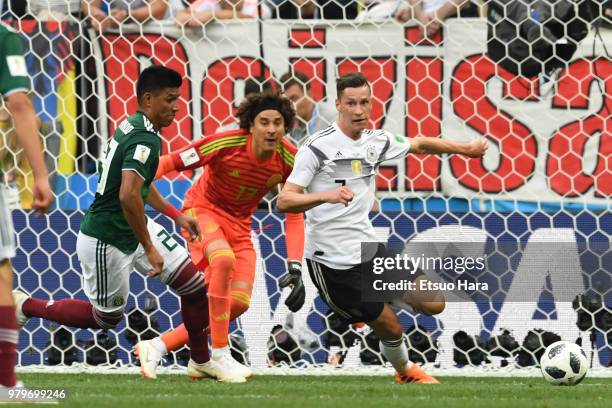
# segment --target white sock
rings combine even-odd
[[[231,353],[229,346],[225,346],[227,347],[219,348],[212,348],[211,353],[211,358],[217,360]]]
[[[154,346],[161,354],[163,356],[167,354],[167,348],[165,344],[161,339],[161,337],[158,337],[151,340]]]
[[[380,344],[380,348],[383,354],[387,359],[393,366],[398,373],[403,374],[407,368],[409,368],[411,364],[408,358],[408,353],[403,337],[396,340],[381,340],[379,344]]]

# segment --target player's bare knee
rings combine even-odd
[[[418,310],[422,313],[426,315],[435,315],[439,314],[443,312],[446,304],[444,300],[441,301],[423,302],[418,306]]]
[[[427,315],[435,315],[441,313],[445,308],[445,300],[443,292],[438,290],[419,290],[417,291],[409,292],[403,300],[417,312]],[[418,285],[421,280],[428,281],[427,276],[423,275],[418,277],[415,281]]]
[[[107,330],[115,328],[123,318],[123,309],[109,312],[102,311],[94,307],[93,311],[94,319],[98,324],[101,328]]]

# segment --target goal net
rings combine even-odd
[[[117,125],[136,108],[135,83],[140,71],[151,64],[162,64],[180,72],[185,80],[181,88],[180,111],[174,124],[163,130],[163,153],[174,151],[237,120],[233,116],[250,80],[282,90],[279,78],[288,71],[304,73],[310,80],[304,98],[316,103],[315,116],[326,107],[334,110],[336,77],[351,71],[362,71],[371,83],[373,98],[371,128],[382,128],[402,137],[426,136],[461,141],[484,137],[490,146],[484,159],[444,156],[410,155],[405,159],[384,163],[376,180],[378,208],[370,214],[380,240],[418,256],[435,246],[439,258],[483,257],[486,267],[478,273],[433,270],[439,282],[454,283],[462,276],[488,287],[458,287],[446,293],[446,309],[437,316],[426,316],[405,308],[397,308],[412,360],[440,372],[470,375],[481,372],[531,375],[546,345],[558,339],[581,343],[595,371],[609,375],[612,362],[612,254],[610,250],[612,175],[612,39],[607,2],[594,2],[595,14],[584,15],[571,0],[569,13],[547,19],[538,14],[520,14],[513,1],[492,1],[488,8],[472,2],[415,2],[334,0],[337,15],[316,6],[312,19],[300,18],[292,1],[246,2],[242,7],[256,7],[252,18],[207,21],[179,26],[175,21],[181,2],[170,2],[163,16],[140,23],[133,19],[111,24],[101,33],[67,0],[65,9],[38,5],[34,0],[24,12],[4,8],[3,20],[21,33],[56,203],[47,217],[38,218],[29,210],[31,174],[13,140],[10,118],[2,111],[2,157],[6,171],[4,187],[12,195],[18,252],[14,260],[15,286],[41,299],[85,298],[75,244],[81,217],[92,201],[96,188],[96,160]],[[252,236],[258,259],[251,308],[231,325],[231,345],[236,356],[261,371],[291,373],[376,373],[390,370],[380,353],[377,339],[366,325],[350,325],[328,310],[305,270],[307,297],[303,309],[291,314],[283,303],[288,293],[279,290],[278,279],[286,270],[283,214],[276,211],[273,195],[268,195],[253,218]],[[135,272],[131,275],[126,317],[114,331],[73,330],[34,318],[20,331],[19,362],[21,369],[127,369],[137,367],[131,348],[138,340],[151,338],[181,324],[178,297],[166,287]],[[156,181],[157,188],[178,207],[198,172]],[[170,371],[185,365],[189,357],[184,349],[170,353],[163,364]],[[460,17],[442,18],[442,7],[463,3]],[[176,232],[170,220],[151,211],[149,216]],[[313,124],[309,113],[298,125],[308,134]],[[394,17],[398,11],[413,10],[405,22]]]

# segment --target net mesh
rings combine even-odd
[[[303,98],[315,102],[321,123],[326,111],[334,113],[335,79],[346,72],[361,70],[371,83],[373,96],[371,125],[407,137],[424,136],[466,141],[478,136],[487,138],[490,150],[483,159],[414,155],[382,165],[377,181],[377,209],[370,214],[381,240],[408,246],[417,242],[477,242],[490,261],[488,279],[497,282],[496,291],[470,293],[468,299],[448,299],[445,311],[437,316],[426,316],[407,309],[398,309],[411,359],[451,374],[504,373],[523,376],[533,372],[546,345],[557,339],[580,341],[595,368],[612,364],[611,255],[609,248],[612,220],[609,210],[612,181],[612,65],[607,51],[612,45],[605,3],[594,2],[594,14],[553,15],[554,27],[532,13],[512,23],[528,34],[508,39],[504,26],[511,17],[521,16],[509,1],[491,2],[488,8],[469,2],[379,2],[335,1],[314,3],[285,1],[244,2],[236,6],[249,19],[223,19],[184,11],[178,2],[165,6],[163,14],[148,6],[155,19],[139,24],[135,14],[124,21],[111,1],[109,17],[98,20],[79,15],[75,2],[31,2],[24,15],[17,10],[6,11],[3,19],[21,33],[57,208],[41,219],[31,214],[30,171],[15,145],[8,115],[1,116],[7,196],[12,196],[19,254],[13,260],[16,287],[42,299],[85,298],[75,244],[80,221],[96,190],[95,165],[103,146],[118,124],[136,108],[135,84],[139,71],[153,63],[176,69],[186,80],[181,88],[180,111],[174,124],[163,130],[163,154],[236,122],[233,115],[251,79],[281,90],[280,77],[286,72],[302,72],[308,77],[308,90]],[[231,324],[231,345],[236,357],[257,369],[287,373],[391,372],[379,350],[378,340],[367,326],[347,324],[328,310],[306,272],[307,303],[299,313],[289,313],[277,280],[286,272],[283,215],[275,210],[273,195],[268,195],[253,218],[253,241],[258,257],[251,309]],[[87,370],[110,366],[131,370],[138,363],[131,351],[135,341],[151,338],[181,323],[178,297],[164,285],[133,272],[125,319],[113,330],[102,332],[65,328],[33,318],[20,331],[19,364],[24,370],[49,366]],[[158,181],[156,186],[174,205],[179,206],[197,172]],[[587,28],[581,41],[564,41],[577,47],[567,63],[555,64],[562,51],[553,51],[582,21]],[[575,250],[554,256],[529,258],[529,246],[541,242],[566,244]],[[170,372],[189,361],[186,348],[170,353],[164,363]],[[533,299],[513,299],[510,294],[529,282],[542,294]],[[313,131],[314,121],[301,119],[299,136]],[[150,216],[174,232],[174,225],[165,217],[149,211]],[[494,248],[499,240],[517,243],[514,252]],[[459,18],[444,18],[447,6],[462,7]],[[528,30],[535,19],[544,28],[537,33]],[[221,2],[210,1],[210,8],[222,9]],[[495,44],[505,44],[502,60]],[[527,44],[523,55],[517,43]]]

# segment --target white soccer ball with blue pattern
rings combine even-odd
[[[587,374],[588,366],[586,355],[580,346],[571,342],[563,341],[559,341],[550,345],[545,351],[540,360],[540,365],[543,376],[550,383],[554,385],[575,385],[581,382]]]

